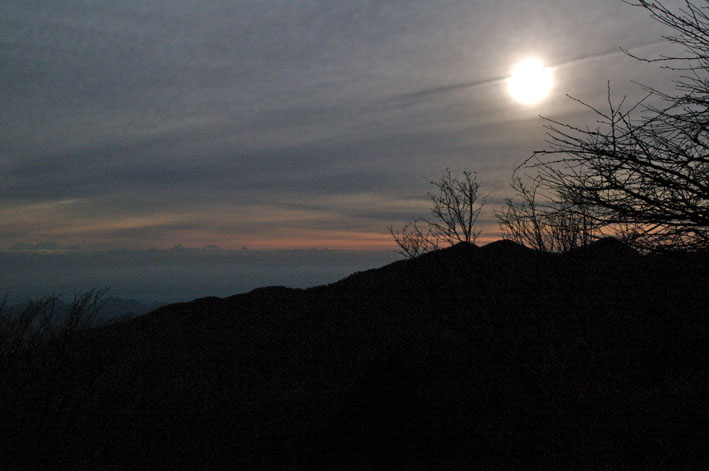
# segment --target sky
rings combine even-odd
[[[545,147],[541,115],[565,122],[593,124],[594,117],[565,94],[602,107],[610,80],[614,97],[642,95],[635,81],[663,88],[671,82],[666,72],[625,56],[620,47],[651,58],[667,50],[666,31],[641,9],[615,0],[477,0],[379,0],[199,0],[55,0],[0,0],[0,250],[69,249],[79,251],[168,249],[172,247],[270,250],[319,249],[391,252],[395,247],[387,228],[428,214],[430,182],[447,171],[474,170],[490,196],[481,220],[484,242],[500,237],[493,213],[507,195],[512,171],[535,150]],[[536,105],[523,105],[510,98],[505,81],[514,65],[527,57],[537,57],[553,68],[555,85],[547,99]]]
[[[131,299],[146,303],[156,302],[165,303],[180,302],[208,296],[225,297],[266,286],[287,286],[293,288],[303,288],[335,282],[357,271],[362,271],[382,266],[399,258],[393,252],[379,251],[285,250],[229,250],[172,248],[165,250],[109,250],[89,252],[75,251],[0,251],[0,290],[0,302],[7,293],[7,304],[11,305],[53,294],[68,302],[72,300],[75,293],[97,288],[109,288],[107,296]]]

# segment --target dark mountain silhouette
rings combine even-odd
[[[334,284],[303,290],[272,286],[228,298],[208,298],[166,306],[138,319],[83,332],[9,359],[4,367],[1,403],[4,469],[50,467],[81,469],[167,469],[227,467],[237,469],[705,469],[708,426],[707,316],[709,257],[704,252],[641,257],[608,240],[581,253],[562,255],[541,254],[505,240],[482,247],[463,244],[352,275]]]

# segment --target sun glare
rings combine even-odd
[[[536,104],[545,98],[549,93],[553,85],[552,72],[550,68],[544,67],[543,63],[537,59],[528,59],[515,66],[508,80],[508,89],[513,98],[522,103],[528,105]]]

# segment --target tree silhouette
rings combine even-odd
[[[421,220],[417,220],[405,224],[400,232],[397,231],[390,225],[389,230],[399,248],[398,252],[409,258],[413,258],[430,251],[437,250],[440,246],[440,240],[434,233],[430,224],[426,221]]]
[[[676,34],[665,39],[683,48],[683,55],[667,56],[655,59],[634,58],[648,62],[660,62],[664,68],[680,72],[673,95],[645,86],[647,98],[628,107],[623,98],[616,104],[612,101],[609,84],[607,112],[575,99],[598,115],[598,125],[593,128],[584,128],[546,118],[549,140],[549,148],[534,153],[523,166],[537,170],[540,187],[557,194],[561,200],[574,208],[588,208],[594,226],[606,231],[622,233],[639,248],[709,248],[709,73],[709,18],[706,6],[699,6],[688,0],[682,9],[674,11],[657,2],[641,1],[631,4],[646,9],[653,19],[671,28]],[[647,104],[650,97],[660,98],[661,106]]]
[[[557,194],[549,195],[545,193],[539,178],[531,178],[527,183],[522,177],[514,176],[511,185],[517,196],[517,201],[507,198],[502,209],[495,212],[503,237],[518,243],[543,252],[566,252],[578,247],[586,246],[595,239],[604,235],[590,214],[591,208],[580,207],[564,200]]]
[[[477,221],[488,195],[482,196],[480,190],[480,185],[477,180],[477,174],[466,169],[462,173],[462,178],[454,177],[449,170],[438,182],[429,182],[436,187],[436,192],[427,194],[431,199],[432,204],[431,213],[433,220],[420,219],[406,224],[399,233],[390,225],[389,230],[399,248],[399,252],[406,257],[412,258],[443,246],[464,243],[474,244],[482,231],[477,225]]]

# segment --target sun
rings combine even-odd
[[[507,81],[509,91],[513,98],[523,104],[532,105],[540,102],[548,95],[553,86],[553,81],[552,72],[550,68],[545,67],[541,60],[535,59],[528,59],[516,65]]]

